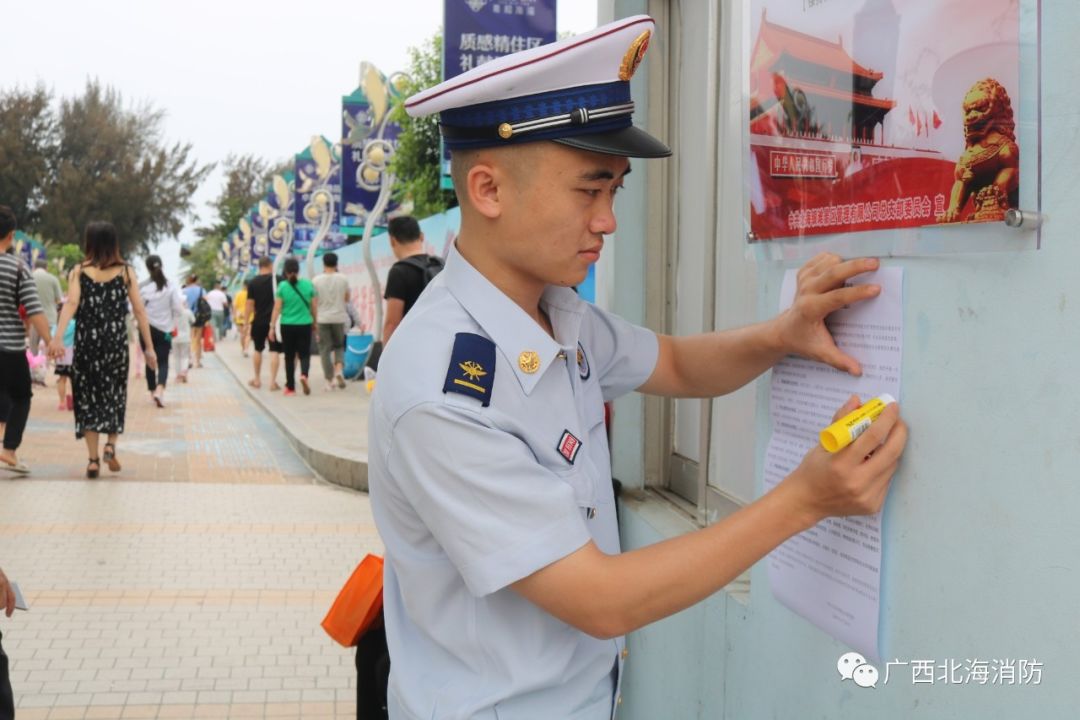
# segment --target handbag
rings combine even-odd
[[[344,647],[353,647],[366,632],[372,628],[381,614],[383,603],[383,558],[368,553],[361,561],[342,588],[321,624],[329,636]]]

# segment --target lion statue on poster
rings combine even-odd
[[[1007,210],[1018,204],[1019,170],[1019,149],[1016,142],[1014,114],[1009,96],[1003,85],[992,77],[977,81],[966,94],[963,100],[965,148],[957,163],[948,207],[938,221],[947,223],[969,221],[977,222],[1003,220]],[[970,197],[974,199],[972,213],[960,217]]]

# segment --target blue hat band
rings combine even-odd
[[[629,127],[632,123],[633,103],[630,98],[630,82],[614,82],[566,89],[453,109],[441,113],[441,129],[448,148],[455,149],[486,147],[613,131]]]

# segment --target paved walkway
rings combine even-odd
[[[355,718],[355,673],[351,652],[334,644],[318,625],[338,589],[365,552],[382,552],[366,496],[319,480],[291,448],[278,426],[245,392],[214,353],[191,376],[191,384],[170,386],[165,411],[151,406],[142,380],[131,381],[127,427],[118,447],[124,470],[95,480],[84,479],[85,447],[74,440],[72,414],[57,410],[54,389],[38,389],[21,457],[34,469],[28,480],[0,475],[0,566],[25,592],[32,609],[0,622],[11,663],[19,720],[54,718]]]
[[[301,457],[325,479],[345,487],[367,491],[367,424],[369,396],[362,382],[349,382],[344,390],[326,390],[319,357],[312,357],[310,375],[311,396],[303,396],[299,388],[297,396],[285,397],[281,391],[269,391],[269,353],[264,353],[262,388],[256,389],[247,386],[253,375],[252,359],[243,357],[238,341],[228,340],[218,345],[217,356],[247,393],[275,419]],[[284,387],[284,368],[278,372],[278,383]]]

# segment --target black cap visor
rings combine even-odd
[[[552,141],[568,146],[597,153],[639,158],[659,158],[671,156],[672,152],[668,146],[636,126],[601,133],[578,135],[553,139]]]

